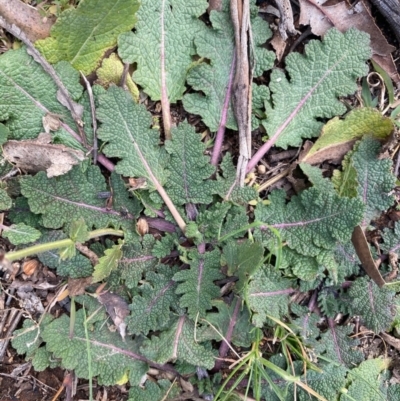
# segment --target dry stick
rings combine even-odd
[[[82,106],[74,102],[69,95],[68,91],[63,84],[52,66],[44,59],[21,29],[14,25],[9,24],[1,15],[0,17],[0,26],[9,32],[24,43],[27,47],[27,52],[32,56],[34,60],[40,64],[53,80],[59,89],[60,98],[58,99],[63,105],[69,109],[73,118],[77,125],[80,135],[77,134],[73,129],[63,122],[61,124],[64,129],[68,132],[77,140],[84,145],[87,146],[85,136],[82,128],[83,124],[81,118],[81,114],[83,109]],[[102,165],[110,171],[114,171],[115,167],[113,163],[103,155],[99,155],[98,160]]]
[[[251,101],[252,64],[250,58],[251,41],[249,5],[249,0],[235,0],[231,0],[231,17],[234,29],[236,49],[236,65],[235,76],[233,86],[233,104],[239,132],[239,143],[240,151],[237,169],[237,179],[240,186],[243,186],[247,168],[247,164],[251,154],[251,113],[249,113]]]
[[[161,19],[160,17],[161,29],[161,37],[160,52],[161,74],[161,101],[162,109],[163,123],[165,138],[169,140],[172,139],[171,132],[171,125],[170,104],[168,98],[166,78],[165,63],[165,35],[164,18],[165,4],[165,0],[163,0],[162,2]]]
[[[213,166],[217,166],[221,155],[221,151],[224,139],[224,135],[225,131],[229,104],[232,92],[233,76],[235,68],[236,60],[236,48],[234,51],[231,66],[230,74],[225,97],[219,125],[215,140],[214,146],[211,159],[211,163]]]
[[[95,105],[92,88],[89,82],[83,73],[80,71],[82,77],[85,83],[87,91],[89,97],[89,101],[91,110],[92,121],[93,135],[93,163],[97,165],[98,153],[97,128],[97,124],[96,115]]]

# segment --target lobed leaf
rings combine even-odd
[[[106,249],[104,253],[104,256],[99,259],[98,264],[94,267],[93,278],[93,282],[97,282],[101,281],[110,275],[110,274],[117,266],[119,262],[123,255],[121,249],[123,245],[123,241],[120,241],[119,245],[115,245],[110,248]]]
[[[156,331],[169,326],[171,309],[179,302],[178,298],[175,293],[176,287],[176,282],[171,279],[175,271],[168,266],[158,266],[157,273],[151,271],[147,272],[145,282],[136,289],[141,294],[133,297],[130,307],[131,312],[129,317],[127,317],[126,321],[129,331],[134,334],[138,334],[142,333],[146,335],[151,331]]]
[[[132,216],[122,216],[120,212],[105,207],[104,200],[98,198],[97,194],[106,190],[105,179],[97,166],[90,166],[84,173],[79,166],[74,168],[67,174],[59,177],[47,178],[46,172],[40,172],[34,176],[26,176],[21,179],[21,192],[28,200],[29,205],[32,212],[42,214],[42,218],[43,226],[49,228],[60,228],[74,220],[83,218],[89,228],[94,227],[102,228],[108,226],[111,222],[117,227],[132,219]]]
[[[384,287],[380,288],[372,281],[366,277],[362,277],[355,280],[352,285],[349,291],[349,296],[352,301],[350,307],[353,314],[361,317],[367,327],[377,333],[385,330],[389,327],[393,320],[395,313],[393,306],[393,300],[396,293]]]
[[[151,360],[164,364],[168,362],[177,360],[186,362],[192,365],[203,367],[210,370],[214,365],[214,359],[213,352],[208,348],[196,342],[195,338],[194,323],[186,317],[181,316],[170,323],[168,330],[162,332],[159,337],[152,336],[151,340],[146,340],[141,348],[144,355]]]
[[[360,341],[350,337],[354,330],[353,325],[347,326],[338,326],[330,327],[326,332],[322,334],[318,344],[315,345],[315,351],[332,361],[348,367],[359,364],[364,358],[361,350],[356,348]]]
[[[288,314],[289,295],[294,291],[291,285],[293,284],[290,280],[283,278],[280,274],[276,272],[272,266],[266,266],[258,271],[252,277],[247,287],[246,285],[244,296],[248,305],[249,309],[253,312],[252,321],[256,327],[263,327],[266,323],[271,325],[271,321],[267,315],[279,319]]]
[[[187,83],[198,92],[185,94],[183,98],[183,105],[189,113],[200,115],[204,123],[214,132],[218,130],[220,123],[226,96],[228,96],[228,86],[233,81],[232,68],[235,64],[234,59],[235,42],[229,7],[229,1],[225,0],[222,4],[222,11],[211,11],[210,16],[212,27],[204,26],[195,38],[196,52],[204,61],[193,66],[188,72]],[[254,47],[255,68],[254,73],[255,77],[261,76],[264,72],[272,67],[275,58],[274,53],[261,47],[271,36],[271,31],[267,23],[255,13],[251,13],[251,25]],[[232,107],[229,103],[225,127],[237,130],[237,126]]]
[[[101,322],[94,324],[87,322],[90,327],[88,331],[89,339],[86,339],[84,327],[85,318],[82,309],[76,312],[74,325],[74,332],[71,338],[70,333],[70,320],[65,314],[44,327],[42,334],[43,339],[46,343],[46,347],[56,357],[61,359],[62,368],[74,370],[76,376],[82,378],[97,377],[99,382],[106,386],[115,384],[128,372],[131,384],[139,384],[142,375],[146,373],[148,367],[138,352],[138,345],[128,337],[123,341],[117,332],[112,332]],[[88,358],[91,358],[91,371],[89,372]],[[89,346],[89,355],[87,350]]]
[[[368,226],[371,220],[379,216],[380,212],[387,210],[394,202],[394,195],[389,194],[395,186],[396,178],[391,172],[392,165],[392,160],[388,158],[384,159],[379,159],[380,143],[372,138],[367,137],[359,143],[351,157],[351,161],[357,173],[358,190],[358,195],[365,205],[365,210],[362,222],[363,227]]]
[[[287,242],[289,247],[306,256],[316,256],[323,251],[333,249],[338,241],[346,242],[350,240],[354,228],[360,221],[364,212],[362,203],[359,199],[340,198],[332,188],[329,192],[327,185],[322,192],[314,187],[304,191],[299,195],[292,197],[290,202],[286,205],[286,192],[279,190],[273,191],[269,197],[270,204],[266,206],[259,203],[255,212],[256,220],[266,224],[262,228],[264,241],[270,241],[269,227],[273,228],[278,231],[283,242]]]
[[[305,48],[305,54],[291,53],[285,59],[286,69],[291,79],[287,79],[284,72],[277,69],[272,72],[271,77],[270,89],[272,94],[272,105],[266,104],[266,113],[268,117],[263,123],[270,138],[278,135],[276,145],[285,149],[289,146],[299,146],[302,138],[310,138],[319,135],[322,124],[317,118],[327,118],[343,114],[346,110],[345,106],[339,101],[338,97],[354,93],[357,88],[355,78],[364,75],[368,72],[366,62],[371,54],[368,35],[352,28],[343,34],[333,28],[326,33],[322,42],[315,40],[310,41]],[[277,134],[285,124],[287,124],[281,133]]]
[[[166,90],[169,102],[174,103],[181,98],[185,89],[186,72],[192,62],[192,56],[195,52],[194,39],[203,28],[204,24],[197,18],[205,12],[208,5],[206,0],[156,0],[143,2],[137,14],[136,33],[129,32],[121,34],[118,39],[118,53],[125,63],[137,63],[137,68],[133,75],[133,80],[142,87],[152,100],[160,100],[162,89]],[[162,73],[166,75],[166,88],[162,87]],[[164,73],[162,67],[164,63]]]
[[[203,204],[207,204],[212,203],[212,195],[217,192],[217,182],[210,180],[211,175],[215,172],[215,167],[210,164],[209,157],[204,156],[204,152],[207,148],[201,141],[200,135],[196,133],[194,127],[185,122],[174,129],[172,135],[173,139],[165,141],[165,148],[170,155],[170,161],[167,168],[170,174],[165,187],[172,201],[178,205],[183,205],[188,203]]]
[[[162,185],[166,183],[168,175],[166,169],[168,159],[164,150],[159,147],[159,132],[150,128],[152,123],[152,119],[150,114],[143,105],[136,104],[129,93],[118,87],[112,86],[99,99],[99,107],[97,111],[97,117],[103,123],[98,132],[98,137],[107,143],[102,151],[109,157],[117,157],[121,159],[117,164],[115,172],[128,177],[146,178],[148,188],[153,191],[156,186],[155,179]]]
[[[377,358],[364,361],[360,365],[349,372],[348,379],[350,383],[346,394],[347,398],[352,397],[353,399],[357,399],[365,401],[369,401],[386,400],[385,394],[382,391],[381,387],[384,382],[382,372],[389,367],[390,359]],[[342,396],[341,400],[345,398]]]
[[[173,280],[179,282],[176,293],[181,295],[179,303],[181,307],[188,308],[188,315],[194,319],[198,316],[204,317],[207,310],[212,308],[211,301],[219,296],[219,288],[213,282],[223,277],[220,271],[220,267],[219,263],[220,257],[220,253],[218,249],[214,250],[203,254],[192,252],[189,255],[190,268],[186,270],[181,270],[174,275]]]

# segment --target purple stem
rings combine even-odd
[[[230,343],[232,338],[234,328],[237,323],[237,319],[239,312],[241,303],[239,299],[235,298],[236,302],[233,314],[231,317],[229,325],[225,333],[225,337],[222,341],[219,350],[219,357],[222,359],[217,359],[213,369],[214,372],[217,372],[221,370],[224,362],[222,358],[225,358],[228,352]]]
[[[232,89],[234,73],[236,61],[236,52],[234,48],[234,51],[231,66],[230,74],[224,102],[219,126],[216,136],[213,150],[211,160],[211,165],[217,166],[221,155],[221,151],[224,138],[225,128],[226,124],[229,105]]]

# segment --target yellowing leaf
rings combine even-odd
[[[97,83],[101,85],[106,88],[111,84],[119,85],[122,77],[124,67],[122,62],[116,54],[112,53],[109,58],[103,60],[102,65],[97,71],[98,78]],[[136,85],[133,81],[130,75],[128,73],[126,81],[126,84],[135,102],[139,102],[139,91]]]
[[[87,0],[81,2],[76,9],[70,9],[63,12],[51,30],[51,37],[36,42],[37,47],[50,63],[56,63],[61,60],[69,61],[76,69],[81,71],[86,75],[95,70],[105,52],[115,46],[117,42],[117,38],[120,33],[130,31],[136,22],[136,12],[139,6],[138,0],[115,0],[111,2],[100,0]]]
[[[361,108],[353,111],[348,114],[344,120],[340,120],[339,117],[335,117],[324,126],[320,137],[302,161],[312,164],[320,163],[325,160],[340,160],[352,147],[355,141],[365,135],[369,135],[377,139],[384,139],[388,137],[394,128],[393,122],[390,118],[382,116],[380,112],[374,109],[366,108]]]

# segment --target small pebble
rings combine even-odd
[[[261,173],[261,175],[266,173],[266,168],[265,166],[261,164],[262,165],[258,165],[257,170],[260,175]]]

